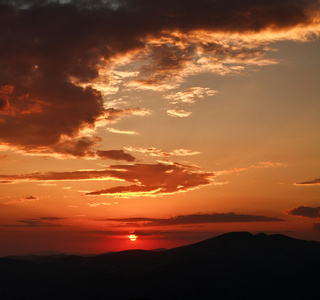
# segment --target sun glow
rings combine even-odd
[[[137,235],[133,234],[132,233],[129,237],[132,242],[136,241],[138,237]]]

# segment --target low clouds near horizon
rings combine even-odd
[[[20,224],[0,224],[0,226],[6,227],[19,228],[28,228],[47,227],[59,227],[64,226],[64,225],[54,222],[66,220],[64,219],[66,218],[54,217],[42,217],[38,218],[30,218],[18,221],[16,221]]]
[[[135,226],[139,227],[158,226],[164,226],[181,225],[194,224],[217,223],[242,222],[273,222],[284,221],[283,219],[261,216],[243,214],[227,213],[215,213],[211,214],[202,214],[180,215],[165,219],[157,218],[134,217],[132,218],[107,218],[100,221],[107,221],[116,223],[120,223],[119,227],[126,226]]]
[[[320,218],[320,207],[313,207],[303,206],[299,206],[294,208],[293,208],[286,211],[287,214],[289,215],[306,217],[311,218]]]

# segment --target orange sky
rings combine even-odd
[[[152,2],[124,0],[72,3],[68,1],[53,1],[39,5],[32,1],[13,1],[1,7],[0,96],[0,255],[50,250],[78,253],[96,253],[133,248],[153,249],[161,247],[173,247],[197,241],[229,231],[280,233],[299,238],[320,240],[319,154],[320,150],[319,86],[320,78],[320,2],[315,0],[281,1],[253,0],[243,3],[234,0],[200,1],[170,1]],[[134,242],[129,239],[130,233],[139,236]]]

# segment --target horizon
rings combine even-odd
[[[72,256],[82,256],[86,257],[97,256],[114,253],[124,252],[131,251],[156,251],[154,252],[162,251],[166,251],[187,246],[191,246],[194,244],[196,244],[217,238],[225,236],[229,236],[237,234],[245,234],[249,233],[254,237],[264,235],[268,237],[276,236],[280,236],[296,240],[310,242],[316,242],[320,243],[319,241],[300,239],[295,238],[288,236],[290,235],[275,233],[271,234],[267,234],[263,232],[252,233],[245,231],[234,231],[232,232],[228,232],[224,233],[194,242],[177,246],[172,248],[162,248],[149,249],[133,248],[125,249],[117,251],[111,251],[99,253],[75,253],[67,252],[53,251],[48,249],[39,251],[37,252],[25,253],[9,254],[11,255],[0,256],[0,258],[13,257],[22,257],[20,258],[31,256],[44,256],[42,257],[49,256],[61,255]]]
[[[0,61],[0,257],[46,250],[62,252],[88,254],[137,249],[175,248],[225,233],[239,231],[277,233],[300,239],[320,241],[320,115],[320,0],[288,0],[284,1],[252,0],[243,3],[232,0],[167,1],[121,0],[62,0],[26,1],[8,0],[1,4]]]

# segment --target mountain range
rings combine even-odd
[[[300,240],[277,234],[269,235],[262,233],[254,235],[247,232],[232,232],[197,243],[164,251],[131,250],[109,253],[93,256],[63,255],[52,255],[26,256],[0,258],[0,299],[7,300],[71,300],[75,299],[142,300],[171,300],[252,299],[320,299],[320,242]]]

